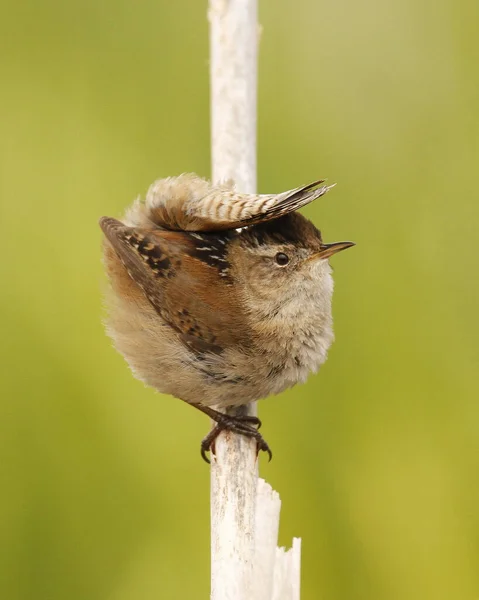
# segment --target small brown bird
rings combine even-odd
[[[320,232],[311,222],[295,211],[326,193],[332,186],[323,186],[321,181],[276,195],[239,194],[229,185],[214,185],[192,173],[157,181],[151,188],[144,202],[136,201],[121,221],[104,216],[99,222],[107,240],[104,246],[104,259],[111,286],[107,301],[109,311],[107,330],[119,352],[125,357],[135,376],[160,392],[173,395],[191,404],[215,420],[217,425],[202,442],[201,451],[204,460],[220,431],[227,429],[256,439],[258,450],[271,451],[258,430],[261,422],[256,417],[224,415],[219,409],[247,404],[302,382],[324,362],[333,339],[331,307],[333,284],[328,257],[355,244],[351,242],[323,243]]]

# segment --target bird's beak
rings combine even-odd
[[[355,245],[356,244],[352,242],[346,241],[344,242],[339,242],[327,244],[321,244],[321,248],[319,252],[315,253],[310,259],[326,259],[339,252]]]

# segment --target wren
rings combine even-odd
[[[333,288],[329,256],[355,245],[351,242],[324,243],[319,230],[296,210],[325,194],[331,187],[320,181],[280,194],[258,195],[237,193],[230,184],[214,185],[192,173],[157,181],[151,186],[144,202],[135,201],[121,221],[108,217],[101,218],[100,225],[105,235],[104,262],[109,280],[107,332],[137,378],[162,393],[170,394],[194,406],[216,421],[216,425],[201,443],[201,455],[209,463],[206,453],[214,448],[214,442],[220,431],[229,430],[256,439],[258,450],[272,453],[258,430],[261,423],[257,417],[228,415],[220,412],[228,407],[241,406],[282,391],[304,381],[324,363],[333,338],[331,303]]]

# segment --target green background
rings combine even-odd
[[[322,229],[325,240],[354,239],[358,246],[334,258],[336,288],[334,303],[336,340],[323,371],[304,385],[260,404],[263,430],[276,455],[269,465],[262,459],[261,472],[283,497],[280,543],[289,546],[292,536],[303,537],[302,600],[476,600],[479,596],[479,297],[478,206],[479,4],[470,0],[260,1],[262,32],[259,74],[259,189],[263,192],[282,191],[324,176],[339,186],[304,212]],[[0,16],[1,369],[0,440],[0,598],[7,600],[139,600],[209,598],[209,471],[199,458],[199,442],[209,427],[209,420],[180,401],[158,395],[135,380],[102,331],[100,236],[97,220],[102,215],[117,216],[157,178],[189,171],[209,175],[208,33],[205,2],[187,1],[3,1]]]

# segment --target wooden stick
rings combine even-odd
[[[256,441],[226,431],[216,439],[215,454],[211,456],[211,600],[299,600],[299,579],[300,547],[299,540],[293,541],[293,550],[276,549],[279,524],[280,500],[278,494],[258,476],[256,450]],[[256,139],[258,26],[257,17],[257,0],[209,0],[211,76],[212,179],[216,183],[232,179],[240,192],[256,193]],[[256,404],[229,411],[234,414],[256,414]]]
[[[210,40],[211,123],[212,139],[212,178],[214,182],[233,180],[240,191],[246,193],[256,193],[256,135],[257,113],[257,65],[258,45],[257,0],[209,0]]]
[[[209,5],[212,156],[212,178],[214,182],[233,180],[240,192],[256,193],[256,123],[257,101],[257,49],[258,43],[257,0],[210,0]],[[225,433],[218,437],[211,467],[211,600],[243,600],[252,598],[252,585],[255,545],[254,541],[257,476],[256,442],[235,434]],[[250,406],[247,414],[256,414],[256,406]]]

